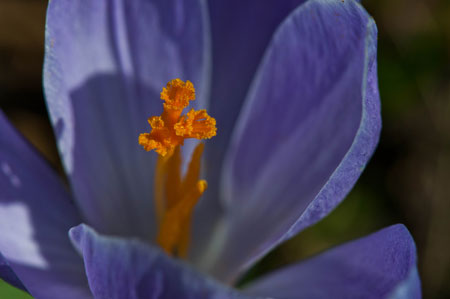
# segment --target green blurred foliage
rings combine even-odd
[[[379,83],[382,102],[383,130],[377,151],[355,187],[339,207],[319,223],[278,247],[253,268],[243,280],[241,284],[277,268],[302,260],[338,244],[360,237],[395,223],[404,223],[415,237],[419,256],[419,268],[425,298],[450,298],[450,221],[449,213],[450,175],[450,0],[362,0],[363,4],[376,20],[379,31],[378,49]],[[41,86],[41,72],[43,52],[43,34],[46,2],[39,0],[1,0],[0,5],[0,104],[17,127],[43,154],[58,171],[62,171],[43,102]],[[30,298],[26,294],[0,281],[0,298]]]
[[[12,298],[17,299],[28,299],[32,298],[30,295],[14,287],[13,287],[6,283],[1,280],[0,281],[0,298],[4,299],[8,299]]]

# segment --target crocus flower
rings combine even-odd
[[[377,143],[381,126],[376,67],[376,25],[358,1],[350,0],[209,0],[51,0],[47,16],[44,85],[47,105],[70,188],[66,186],[0,113],[0,277],[38,298],[409,298],[421,298],[414,242],[404,226],[394,225],[263,277],[236,291],[233,286],[246,270],[275,246],[325,217],[347,194],[363,170]],[[217,136],[205,143],[201,178],[207,179],[208,187],[193,210],[188,251],[178,242],[179,255],[157,244],[158,222],[154,201],[157,153],[144,151],[138,143],[139,134],[148,132],[147,117],[160,115],[163,111],[159,94],[162,86],[174,78],[191,81],[196,88],[196,100],[191,103],[195,110],[204,109],[217,121]],[[181,154],[185,168],[196,142],[185,141]]]

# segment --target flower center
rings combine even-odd
[[[148,119],[152,132],[140,134],[139,143],[146,151],[155,150],[159,155],[155,171],[154,192],[158,230],[157,243],[170,255],[175,255],[179,257],[186,257],[190,241],[190,232],[192,213],[197,202],[207,187],[206,180],[199,180],[200,172],[200,164],[204,146],[202,142],[198,144],[193,153],[186,173],[182,178],[181,171],[182,160],[180,150],[185,138],[209,139],[216,135],[216,120],[207,114],[206,110],[197,110],[191,109],[186,115],[182,115],[183,109],[187,107],[190,101],[195,100],[195,89],[190,81],[183,82],[179,79],[174,79],[168,83],[161,93],[161,99],[165,101],[163,113],[159,116],[153,116]]]

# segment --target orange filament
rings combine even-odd
[[[161,99],[165,101],[163,106],[164,110],[161,116],[154,116],[149,118],[148,121],[152,129],[150,133],[144,133],[139,135],[139,144],[143,146],[146,151],[154,150],[159,154],[163,156],[172,153],[176,146],[183,145],[185,138],[209,139],[216,135],[216,123],[215,119],[209,116],[205,110],[201,110],[197,111],[192,109],[185,115],[181,115],[184,108],[188,106],[190,101],[195,100],[195,90],[192,83],[189,81],[184,82],[179,79],[174,79],[168,83],[161,93]]]
[[[208,139],[216,135],[216,121],[206,113],[206,110],[197,110],[192,109],[185,115],[181,115],[183,109],[187,107],[190,101],[195,99],[195,89],[190,81],[183,82],[179,78],[169,82],[161,93],[161,99],[165,101],[163,115],[150,117],[148,121],[152,129],[150,133],[144,133],[139,136],[139,142],[147,151],[155,150],[159,155],[155,171],[154,192],[157,220],[159,227],[157,242],[169,255],[175,255],[179,257],[187,257],[190,241],[190,225],[193,211],[197,202],[207,187],[206,180],[199,180],[201,159],[204,147],[202,143],[198,144],[193,153],[186,173],[182,178],[181,171],[182,160],[180,147],[183,143],[185,138]]]
[[[204,146],[201,142],[196,148],[194,152],[186,174],[181,181],[180,175],[181,161],[180,147],[177,146],[172,155],[166,160],[165,164],[166,168],[159,175],[165,178],[165,198],[163,215],[159,217],[160,221],[157,242],[168,254],[180,257],[185,257],[189,248],[190,238],[190,229],[191,217],[195,206],[201,196],[208,186],[205,180],[199,180],[200,168],[200,161]],[[166,159],[160,156],[159,159]]]

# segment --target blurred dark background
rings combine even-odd
[[[425,298],[450,298],[450,0],[362,0],[363,4],[376,21],[379,29],[378,57],[379,65],[379,83],[382,102],[383,130],[377,151],[354,189],[346,200],[326,219],[279,247],[251,270],[250,276],[254,276],[304,258],[335,245],[367,234],[394,223],[404,223],[414,236],[418,249],[420,274]],[[42,153],[58,172],[62,171],[42,95],[42,67],[46,0],[0,0],[0,108],[5,111],[12,122]],[[0,280],[0,298],[29,298],[23,293],[11,288]]]

